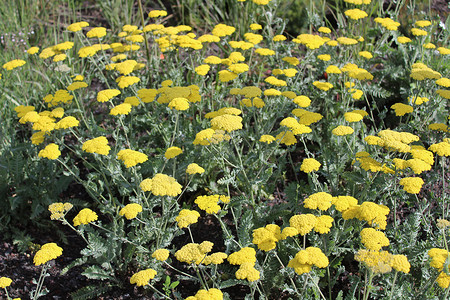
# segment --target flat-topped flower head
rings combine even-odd
[[[125,166],[128,168],[135,166],[140,163],[142,163],[148,160],[148,156],[146,154],[136,151],[129,149],[123,149],[125,150],[120,150],[117,155],[118,159],[124,162]]]
[[[97,27],[93,28],[86,33],[86,36],[89,38],[100,38],[105,36],[106,34],[106,28],[104,27]]]
[[[49,261],[55,259],[60,256],[62,255],[63,249],[60,247],[55,243],[49,243],[42,245],[42,247],[36,253],[34,257],[33,261],[36,266],[47,263]]]
[[[306,173],[310,173],[314,171],[318,171],[321,165],[322,164],[315,159],[313,158],[307,158],[305,159],[304,159],[300,168],[300,170]]]
[[[90,153],[96,153],[102,155],[108,155],[110,150],[111,150],[110,146],[108,145],[108,141],[106,137],[102,136],[95,138],[87,141],[83,143],[82,148],[83,151]]]
[[[205,172],[205,169],[201,167],[197,164],[196,163],[193,163],[189,164],[186,170],[186,173],[191,175],[196,174],[201,174]]]
[[[142,212],[142,210],[143,210],[141,205],[137,203],[130,203],[132,204],[128,204],[119,211],[119,215],[122,216],[124,216],[129,220],[137,217],[138,213]]]
[[[11,285],[12,281],[10,278],[6,277],[0,277],[0,288],[5,288]]]
[[[197,211],[193,210],[184,209],[180,211],[180,212],[176,218],[177,219],[175,219],[178,224],[179,229],[180,228],[184,228],[187,227],[192,224],[197,223],[198,219],[200,216],[200,215]]]
[[[73,220],[74,226],[78,226],[82,224],[86,225],[98,219],[98,215],[93,211],[91,209],[85,208],[84,208],[77,214]]]
[[[53,143],[49,144],[44,148],[44,149],[39,152],[38,156],[52,160],[54,160],[58,158],[61,154],[60,149],[59,151],[59,146]]]
[[[132,284],[136,284],[136,286],[144,286],[148,284],[150,280],[151,279],[152,279],[156,276],[157,272],[154,270],[150,268],[149,269],[143,270],[136,273],[130,278],[130,283]]]
[[[169,147],[166,151],[164,155],[166,159],[170,159],[175,157],[182,153],[183,152],[181,148],[174,146],[173,147]]]
[[[172,177],[165,174],[158,173],[151,179],[146,179],[141,182],[140,186],[143,191],[148,191],[152,192],[155,196],[176,196],[180,194],[182,186]]]
[[[9,71],[22,66],[25,65],[26,62],[24,60],[17,59],[10,61],[2,65],[4,69]]]

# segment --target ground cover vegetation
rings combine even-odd
[[[13,292],[16,279],[5,268],[0,274],[0,296],[7,299],[36,298],[51,294],[45,283],[76,268],[90,282],[70,295],[75,299],[95,298],[130,287],[148,299],[447,299],[450,291],[449,250],[449,170],[450,140],[448,136],[450,85],[449,72],[448,19],[428,9],[418,11],[414,1],[382,2],[366,0],[348,0],[333,3],[309,2],[305,30],[296,34],[285,31],[287,22],[276,13],[282,6],[278,0],[223,1],[228,7],[213,4],[209,18],[200,17],[207,12],[195,1],[185,1],[169,9],[149,9],[139,1],[106,1],[101,6],[108,22],[94,26],[77,14],[73,1],[48,41],[34,40],[32,31],[2,42],[5,54],[1,59],[2,139],[0,143],[0,181],[2,231],[33,255],[28,258],[41,271],[28,295]],[[72,238],[82,245],[79,255],[63,266],[61,275],[48,272],[68,252]],[[28,229],[57,232],[58,239],[37,245],[26,233]],[[186,24],[168,23],[174,15]],[[408,15],[399,23],[398,15]]]

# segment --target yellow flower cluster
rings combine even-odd
[[[318,209],[324,211],[330,208],[332,204],[331,204],[333,196],[328,193],[324,192],[319,192],[309,196],[309,197],[305,199],[303,203],[305,208],[314,209]]]
[[[125,216],[128,220],[135,218],[136,218],[137,214],[141,212],[142,212],[142,207],[140,204],[136,203],[130,203],[132,204],[128,204],[119,211],[119,215],[121,216]]]
[[[2,65],[4,69],[9,71],[22,66],[25,65],[26,62],[24,60],[17,59],[10,61]]]
[[[354,133],[354,129],[352,127],[343,125],[339,125],[339,126],[335,128],[332,130],[332,134],[338,136],[342,136],[349,135]]]
[[[300,168],[300,170],[306,173],[309,173],[314,171],[318,171],[321,165],[322,164],[315,159],[313,158],[307,158],[305,159],[304,159]]]
[[[82,29],[83,28],[89,26],[89,23],[84,21],[80,22],[73,23],[67,27],[67,30],[74,32],[81,31]]]
[[[164,174],[158,173],[151,179],[148,178],[143,180],[140,184],[141,189],[144,191],[151,191],[154,195],[159,196],[176,196],[180,194],[182,186],[172,177]]]
[[[209,214],[216,214],[220,210],[220,206],[218,204],[219,202],[226,203],[224,204],[229,203],[230,199],[228,196],[222,195],[212,195],[208,196],[199,196],[195,199],[194,203],[198,205],[199,208],[205,211]]]
[[[308,34],[301,34],[296,37],[296,38],[292,40],[295,43],[304,44],[307,48],[312,49],[317,49],[324,45],[327,40],[327,39],[324,38],[318,35]]]
[[[282,238],[281,231],[279,226],[274,224],[269,224],[264,227],[258,228],[253,231],[253,239],[252,243],[257,245],[260,250],[269,251],[276,248],[276,243]]]
[[[164,155],[166,159],[170,159],[175,157],[182,153],[183,151],[178,147],[174,146],[167,149]]]
[[[166,249],[158,249],[153,252],[152,257],[160,261],[165,261],[169,257],[170,251]]]
[[[420,191],[424,183],[423,179],[419,177],[405,177],[407,178],[402,178],[399,183],[403,186],[403,190],[404,190],[409,193],[414,194],[418,194]]]
[[[192,163],[188,165],[186,169],[186,173],[191,175],[196,174],[201,174],[205,172],[205,169],[201,167],[197,164],[196,163]]]
[[[428,251],[428,254],[431,258],[430,266],[437,269],[440,273],[436,281],[439,286],[444,289],[448,288],[450,285],[450,275],[447,275],[444,270],[443,270],[447,260],[449,259],[450,254],[447,250],[443,249],[435,248],[433,248]]]
[[[360,205],[355,205],[350,207],[342,213],[342,217],[346,220],[356,218],[362,221],[366,221],[371,226],[375,228],[385,230],[387,223],[387,216],[390,211],[388,207],[384,205],[380,205],[372,202],[364,202]]]
[[[55,243],[46,243],[37,251],[34,257],[33,261],[36,266],[47,263],[49,261],[55,259],[60,256],[62,255],[62,251],[64,250]]]
[[[123,149],[125,150],[120,150],[117,154],[117,158],[125,163],[125,166],[128,168],[135,166],[140,163],[142,163],[148,160],[148,156],[146,154],[136,151],[129,149]]]
[[[98,218],[97,214],[93,211],[87,208],[84,208],[75,216],[73,220],[74,226],[78,226],[82,224],[86,225],[90,223],[91,222],[96,221]]]
[[[410,264],[408,261],[406,256],[402,255],[393,255],[385,251],[379,251],[360,249],[355,255],[355,260],[364,263],[365,266],[371,270],[376,274],[382,274],[390,272],[394,267],[394,270],[405,273],[409,273],[410,269]]]
[[[400,23],[393,20],[387,17],[385,18],[383,18],[378,17],[374,19],[375,22],[380,24],[382,26],[388,30],[392,31],[396,31],[400,25]]]
[[[238,251],[230,254],[227,259],[229,262],[231,264],[240,266],[238,270],[235,274],[237,279],[246,279],[251,282],[258,280],[260,277],[260,272],[255,269],[256,257],[256,251],[252,248],[248,247],[244,247]]]
[[[9,285],[13,282],[12,281],[10,278],[6,277],[0,277],[0,288],[6,289],[5,288],[9,286],[11,286]]]
[[[108,141],[106,137],[102,136],[95,138],[87,141],[83,143],[82,148],[83,151],[90,153],[96,153],[102,155],[108,155],[110,150],[111,150],[110,146],[108,145]]]
[[[295,228],[300,235],[305,235],[313,230],[313,229],[320,234],[324,234],[329,232],[332,226],[334,219],[330,216],[324,215],[317,217],[311,214],[302,214],[300,215],[296,215],[291,217],[289,221],[290,227]],[[286,235],[285,230],[283,230],[283,236]]]
[[[367,249],[372,250],[379,251],[384,246],[389,246],[389,241],[383,232],[375,230],[376,229],[370,228],[364,228],[361,232],[360,234],[361,238],[361,242]]]
[[[422,63],[414,63],[412,66],[410,77],[416,80],[419,80],[434,79],[436,80],[442,77],[440,73],[433,70],[424,64]]]
[[[344,14],[348,17],[354,20],[357,20],[362,19],[368,16],[368,15],[366,12],[359,9],[348,9],[350,10],[346,10]]]
[[[57,144],[51,143],[52,144],[48,144],[44,149],[39,152],[38,156],[40,157],[47,158],[53,160],[57,159],[61,154],[61,153]]]
[[[333,88],[333,84],[332,84],[328,82],[318,81],[314,81],[313,84],[315,87],[324,91],[328,91],[329,89]]]
[[[222,300],[223,298],[223,294],[219,289],[213,288],[208,289],[210,290],[199,290],[194,296],[190,296],[185,299],[186,300]]]
[[[394,109],[396,116],[403,116],[408,113],[412,113],[413,111],[413,107],[409,105],[401,103],[396,103],[390,107],[392,108],[390,109]]]
[[[431,145],[428,149],[433,152],[440,156],[450,156],[450,143],[443,141],[445,142],[436,143]]]
[[[192,224],[197,223],[198,219],[200,216],[200,214],[196,211],[194,210],[182,209],[176,218],[177,219],[175,219],[178,224],[179,229],[180,228],[184,228],[187,227]]]
[[[130,281],[131,284],[136,284],[136,286],[144,286],[148,284],[150,280],[151,279],[152,279],[156,276],[157,272],[154,270],[150,268],[149,269],[143,270],[136,273],[131,276]]]
[[[51,220],[61,220],[65,215],[73,206],[72,204],[67,202],[66,203],[56,202],[58,203],[53,203],[48,206],[48,209],[51,213]]]
[[[190,243],[184,246],[179,250],[175,254],[176,259],[181,262],[185,262],[189,264],[194,263],[198,265],[202,263],[206,256],[206,253],[211,252],[213,245],[214,244],[208,241],[205,241],[200,244],[194,243]]]
[[[329,261],[325,254],[324,254],[320,248],[314,247],[308,247],[304,250],[302,250],[297,253],[294,258],[289,261],[288,267],[294,268],[295,272],[300,275],[305,273],[309,273],[314,265],[319,268],[325,268],[329,265]]]

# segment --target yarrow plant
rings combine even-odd
[[[169,26],[167,10],[139,10],[140,20],[117,28],[95,27],[82,20],[66,26],[63,39],[41,49],[33,45],[23,55],[2,63],[2,86],[39,63],[59,77],[52,86],[35,97],[14,100],[14,113],[22,144],[27,145],[34,162],[56,182],[68,186],[38,208],[57,226],[67,226],[78,234],[84,247],[80,256],[64,270],[81,265],[85,277],[105,283],[105,290],[94,284],[80,289],[77,293],[91,293],[97,297],[106,290],[134,287],[146,297],[178,299],[278,299],[284,296],[295,299],[447,299],[450,289],[448,240],[449,199],[448,195],[449,115],[448,32],[438,26],[440,20],[415,12],[413,6],[394,2],[387,7],[375,1],[346,0],[346,9],[330,7],[337,25],[316,13],[313,7],[308,11],[309,31],[293,36],[284,31],[285,21],[275,17],[280,0],[227,1],[230,8],[243,12],[244,29],[230,19],[201,30],[193,24]],[[56,243],[47,243],[34,256],[33,262],[43,270],[33,297],[43,296],[48,262],[65,254]],[[6,290],[14,279],[0,277],[0,287]],[[408,10],[410,24],[397,17],[402,9]]]

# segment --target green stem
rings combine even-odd
[[[395,285],[398,273],[398,271],[396,271],[394,277],[392,285],[391,292],[389,299],[390,300],[392,299],[394,292]]]

